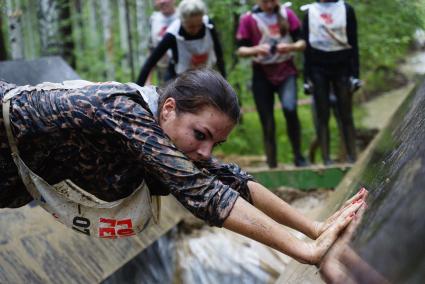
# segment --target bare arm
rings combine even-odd
[[[239,47],[237,51],[237,55],[243,57],[260,56],[264,56],[270,54],[270,45],[266,44],[262,44],[254,46],[251,47],[247,46],[243,46]],[[301,39],[293,43],[279,43],[277,46],[277,51],[282,54],[290,52],[295,52],[302,51],[305,49],[306,45],[305,41]]]
[[[253,202],[254,206],[279,223],[297,230],[303,233],[312,239],[316,239],[318,236],[318,230],[319,222],[316,222],[306,217],[294,208],[260,184],[249,180],[248,184]]]
[[[253,47],[247,46],[242,46],[237,49],[237,55],[243,57],[259,56],[264,55],[268,55],[270,52],[270,45],[266,44],[260,44],[262,45],[251,46]]]
[[[306,47],[306,42],[303,40],[301,39],[293,43],[292,44],[293,51],[304,51]]]
[[[338,211],[329,218],[323,222],[314,221],[304,216],[297,210],[271,192],[266,188],[260,184],[249,180],[248,185],[250,191],[254,206],[263,212],[268,216],[280,224],[290,227],[303,233],[312,239],[316,239],[333,223],[348,205],[355,204],[357,200],[360,202],[364,200],[367,195],[367,190],[363,189],[346,202]]]
[[[332,225],[316,240],[312,242],[305,242],[298,239],[293,236],[281,225],[241,198],[238,198],[230,214],[226,219],[223,225],[226,228],[260,242],[294,258],[303,263],[315,264],[319,262],[333,243],[337,238],[341,230],[343,230],[353,218],[355,213],[364,203],[357,203],[349,206],[344,211]]]
[[[284,54],[290,52],[299,52],[304,51],[304,50],[306,47],[306,43],[304,40],[300,39],[295,42],[291,43],[279,43],[277,46],[277,51],[280,53]]]

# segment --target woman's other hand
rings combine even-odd
[[[325,232],[338,218],[344,211],[348,206],[358,203],[364,202],[367,198],[368,192],[364,187],[362,187],[359,192],[352,197],[343,204],[339,210],[338,210],[331,216],[326,220],[322,222],[320,222],[316,221],[314,225],[315,225],[315,239],[319,238],[323,232]]]
[[[298,261],[310,264],[318,264],[324,256],[328,250],[337,239],[339,235],[353,219],[360,208],[366,204],[363,199],[359,199],[345,207],[340,210],[340,213],[326,229],[320,235],[315,241],[310,243],[306,243],[307,249],[308,251],[306,255],[308,259],[302,259]]]

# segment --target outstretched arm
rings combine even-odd
[[[344,204],[341,209],[336,212],[329,218],[323,222],[314,221],[306,217],[294,208],[260,184],[249,180],[248,185],[253,203],[253,205],[275,221],[283,225],[290,227],[303,233],[312,239],[316,239],[335,221],[345,208],[351,204],[359,203],[363,201],[367,194],[367,190],[363,189],[360,191]]]
[[[315,264],[319,263],[322,258],[330,247],[335,241],[340,233],[354,217],[355,213],[363,204],[363,202],[352,204],[345,208],[334,223],[316,240],[312,242],[306,242],[298,239],[293,236],[281,225],[247,202],[243,198],[238,198],[230,214],[226,219],[223,225],[226,228],[260,242],[294,258],[302,263]]]
[[[241,197],[278,223],[290,227],[303,233],[312,239],[316,239],[333,224],[342,213],[346,207],[357,202],[363,201],[367,196],[367,190],[363,188],[350,199],[345,202],[343,206],[330,217],[322,222],[312,220],[306,217],[297,210],[259,183],[255,181],[254,177],[245,172],[237,164],[225,164],[214,158],[208,160],[195,162],[196,166],[204,170],[215,176],[223,183],[238,191]]]
[[[250,181],[248,184],[253,202],[253,205],[280,224],[290,227],[303,233],[312,239],[316,239],[318,236],[318,222],[313,221],[302,214],[283,200],[274,194],[262,185],[256,182]]]

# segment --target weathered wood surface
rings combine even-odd
[[[162,207],[159,225],[153,225],[140,235],[133,237],[113,240],[90,238],[84,235],[77,233],[58,222],[48,213],[41,208],[27,206],[17,209],[0,209],[0,283],[97,283],[104,279],[138,254],[173,227],[188,213],[177,202],[172,196],[162,197]]]

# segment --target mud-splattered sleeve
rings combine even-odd
[[[240,196],[252,204],[253,203],[252,198],[247,184],[249,180],[250,181],[255,181],[254,177],[241,169],[237,164],[231,163],[227,164],[222,162],[215,158],[210,158],[212,159],[196,162],[195,165],[200,169],[208,171],[210,174],[214,175],[223,183],[229,186],[235,190],[239,192]]]
[[[196,216],[215,226],[221,226],[231,211],[240,193],[220,181],[217,177],[199,169],[183,154],[173,145],[150,113],[136,99],[126,96],[118,96],[105,102],[96,112],[96,119],[103,129],[122,141],[124,148],[131,152],[135,159],[142,163],[145,170],[145,175],[150,175],[163,186],[167,188],[184,206]]]

